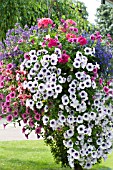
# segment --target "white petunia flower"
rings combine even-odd
[[[34,65],[34,70],[37,71],[39,70],[40,66],[40,65],[37,61]]]
[[[67,78],[67,82],[70,82],[72,79],[72,75],[69,75]]]
[[[34,101],[31,99],[27,99],[26,102],[26,107],[28,107],[33,110],[34,108]]]
[[[39,80],[42,80],[44,75],[43,73],[39,72],[37,76]]]
[[[44,111],[45,113],[48,112],[49,108],[48,109],[48,105],[45,105],[44,107]]]
[[[57,54],[57,58],[61,58],[62,54],[61,55],[61,50],[59,48],[55,48],[55,53]]]
[[[86,91],[82,90],[79,94],[82,99],[87,100],[88,100],[88,95]]]
[[[27,87],[27,81],[25,80],[22,84],[23,88],[26,89]]]
[[[65,116],[62,114],[58,116],[60,117],[59,118],[60,122],[64,123],[66,120]]]
[[[31,50],[29,53],[29,54],[31,57],[36,55],[36,50]]]
[[[97,158],[97,151],[93,151],[91,155],[93,158]]]
[[[78,51],[77,50],[76,57],[82,57],[82,53]]]
[[[36,104],[36,108],[39,109],[41,109],[43,106],[43,102],[42,101],[38,101]]]
[[[55,90],[56,93],[61,93],[62,91],[62,86],[60,85],[56,85]]]
[[[73,66],[76,68],[80,68],[80,61],[76,60],[75,62],[74,60]]]
[[[61,69],[59,67],[57,70],[57,75],[60,75],[61,73]]]
[[[88,57],[82,56],[81,65],[82,68],[84,69],[86,67],[88,59],[86,58]]]
[[[77,128],[78,133],[80,134],[84,134],[85,126],[83,125],[79,125]]]
[[[88,113],[84,113],[83,118],[85,121],[89,121],[90,118]]]
[[[76,91],[75,88],[71,87],[68,89],[68,92],[71,94],[75,94]]]
[[[26,69],[27,68],[31,68],[32,64],[31,60],[28,60],[25,64]]]
[[[80,82],[79,84],[79,88],[82,89],[83,89],[87,86],[85,86],[85,82]]]
[[[83,72],[76,72],[75,75],[77,79],[81,80],[81,79],[83,76]]]
[[[91,85],[92,83],[92,88],[95,89],[96,87],[96,83],[97,82],[93,81],[92,81]]]
[[[47,96],[50,97],[54,96],[54,91],[51,89],[47,91]]]
[[[87,63],[86,68],[88,71],[93,71],[94,69],[94,65],[91,63]]]
[[[68,105],[69,101],[69,99],[67,95],[63,95],[62,97],[62,101],[63,105]]]
[[[87,79],[84,81],[85,85],[86,88],[90,88],[92,84],[91,83],[91,79]]]
[[[36,63],[37,59],[37,57],[38,56],[34,55],[30,57],[30,61],[33,63]]]
[[[48,125],[47,124],[49,120],[49,117],[45,115],[44,115],[42,119],[44,125]]]
[[[55,119],[51,119],[53,120],[50,120],[50,126],[54,131],[56,129],[57,123]]]
[[[79,103],[79,101],[78,100],[74,100],[70,102],[70,106],[73,106],[71,107],[76,108]]]
[[[52,54],[50,60],[51,58],[51,65],[57,65],[57,63],[58,59],[56,54]]]
[[[32,81],[28,81],[26,85],[28,89],[32,88],[33,86],[33,82]]]
[[[90,114],[89,115],[91,120],[95,120],[96,118],[96,113],[94,112],[90,112]]]
[[[88,47],[87,47],[83,50],[85,51],[85,55],[91,55],[92,53],[92,49]]]
[[[73,147],[73,143],[71,139],[67,141],[66,146],[68,148],[72,148]]]
[[[44,83],[40,83],[38,86],[38,90],[41,92],[44,92],[46,88],[45,84]]]
[[[72,124],[75,122],[74,116],[70,115],[68,115],[67,120],[66,118],[67,123]]]
[[[80,155],[78,151],[74,151],[72,155],[74,156],[72,157],[76,160],[79,160],[80,159]]]
[[[29,73],[30,75],[35,76],[36,74],[36,72],[34,68],[31,68],[30,72]]]
[[[39,87],[38,86],[38,81],[34,80],[36,81],[33,81],[32,86],[35,88]]]
[[[77,118],[77,123],[83,123],[83,116],[80,116],[80,114]]]
[[[92,167],[92,163],[91,162],[87,162],[85,166],[83,167],[86,169],[91,169]]]
[[[77,100],[76,99],[76,95],[75,94],[71,94],[71,92],[69,98],[73,101]]]
[[[66,131],[67,134],[70,139],[74,134],[74,130],[72,129],[70,129]]]

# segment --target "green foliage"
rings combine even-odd
[[[5,37],[7,30],[13,28],[16,22],[17,23],[18,22],[23,27],[27,24],[28,26],[35,25],[37,22],[37,18],[48,17],[49,17],[54,20],[57,25],[60,19],[62,18],[67,19],[67,18],[74,19],[77,23],[80,29],[81,28],[87,30],[90,26],[88,20],[87,22],[88,13],[87,13],[85,5],[81,2],[77,1],[73,2],[72,0],[45,0],[7,0],[8,1],[4,0],[0,1],[0,39],[6,38]]]
[[[113,38],[113,8],[111,6],[104,4],[102,4],[97,10],[97,12],[96,17],[97,17],[96,21],[99,28],[99,30],[102,34],[107,35],[109,33]]]

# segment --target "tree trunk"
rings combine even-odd
[[[83,169],[79,164],[75,164],[74,169],[75,170],[83,170]]]

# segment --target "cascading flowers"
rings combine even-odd
[[[44,129],[44,139],[56,142],[57,134],[62,134],[62,144],[66,151],[65,157],[67,158],[68,164],[71,168],[77,167],[78,165],[82,168],[89,169],[103,158],[106,159],[108,154],[111,150],[113,137],[111,130],[113,127],[113,107],[112,103],[113,95],[113,84],[112,80],[106,81],[101,78],[101,74],[99,71],[101,66],[97,62],[97,50],[95,53],[95,48],[98,38],[94,40],[89,41],[82,35],[80,35],[75,22],[71,20],[61,20],[62,24],[57,29],[53,30],[53,21],[45,18],[40,20],[38,24],[41,29],[37,38],[35,37],[38,35],[31,36],[35,41],[29,48],[24,55],[23,61],[15,69],[11,64],[6,66],[10,71],[10,79],[14,79],[14,82],[9,82],[12,86],[7,92],[5,97],[1,93],[1,99],[5,100],[2,104],[2,112],[1,117],[7,116],[7,120],[13,120],[14,117],[19,118],[25,122],[27,126],[23,128],[23,132],[27,135],[25,130],[29,129],[30,131],[35,130],[35,133],[39,135],[42,131],[42,126]],[[4,81],[7,77],[6,70],[3,69],[3,63],[1,62],[1,77],[2,82],[0,85],[0,89],[4,89],[8,86],[4,86]],[[14,105],[15,101],[19,101],[15,104],[17,107],[17,114],[16,115],[10,110]],[[19,112],[18,108],[21,108],[21,113]],[[15,73],[13,77],[11,75],[13,72]],[[23,44],[19,47],[24,48]]]

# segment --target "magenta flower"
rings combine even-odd
[[[9,94],[10,98],[15,98],[15,94],[16,95],[14,91]]]
[[[99,80],[99,84],[102,85],[103,81],[103,79],[101,77]]]
[[[65,53],[63,55],[62,53],[62,58],[60,58],[59,57],[58,62],[63,64],[67,63],[69,58],[71,57]]]
[[[10,95],[7,95],[6,97],[6,101],[10,101],[11,98]]]
[[[11,63],[9,63],[6,68],[8,69],[12,69],[13,68],[13,64]]]
[[[8,107],[6,108],[7,112],[12,112],[12,108]]]
[[[2,80],[0,83],[0,88],[3,88],[4,86],[4,82]]]
[[[49,48],[56,47],[58,45],[58,41],[56,39],[50,38],[49,41],[48,46]]]
[[[34,123],[32,119],[29,121],[29,126],[33,128],[34,127]]]
[[[11,114],[7,116],[6,119],[9,123],[10,122],[13,120],[13,116]]]
[[[94,34],[93,33],[90,37],[91,40],[95,40],[96,38]]]
[[[5,77],[5,76],[0,75],[0,81],[4,81]]]
[[[37,114],[33,117],[38,121],[39,121],[41,116],[40,114]]]
[[[0,100],[3,100],[4,98],[4,96],[1,92],[0,94]]]
[[[17,117],[18,115],[18,111],[14,111],[13,113],[14,117]]]
[[[106,86],[105,85],[103,89],[106,94],[109,92],[109,88]]]
[[[15,46],[13,50],[16,51],[18,50],[18,46]]]
[[[27,52],[24,54],[24,58],[29,60],[30,58],[29,53]]]
[[[35,130],[36,135],[37,134],[40,134],[41,132],[41,127],[37,127]]]
[[[22,133],[25,133],[26,129],[24,126],[22,129]]]
[[[11,106],[10,105],[10,102],[8,101],[7,101],[3,104],[7,107]]]
[[[93,73],[96,74],[97,74],[98,70],[98,68],[94,68]]]
[[[27,114],[25,112],[23,115],[22,113],[22,118],[25,119],[27,118]]]

